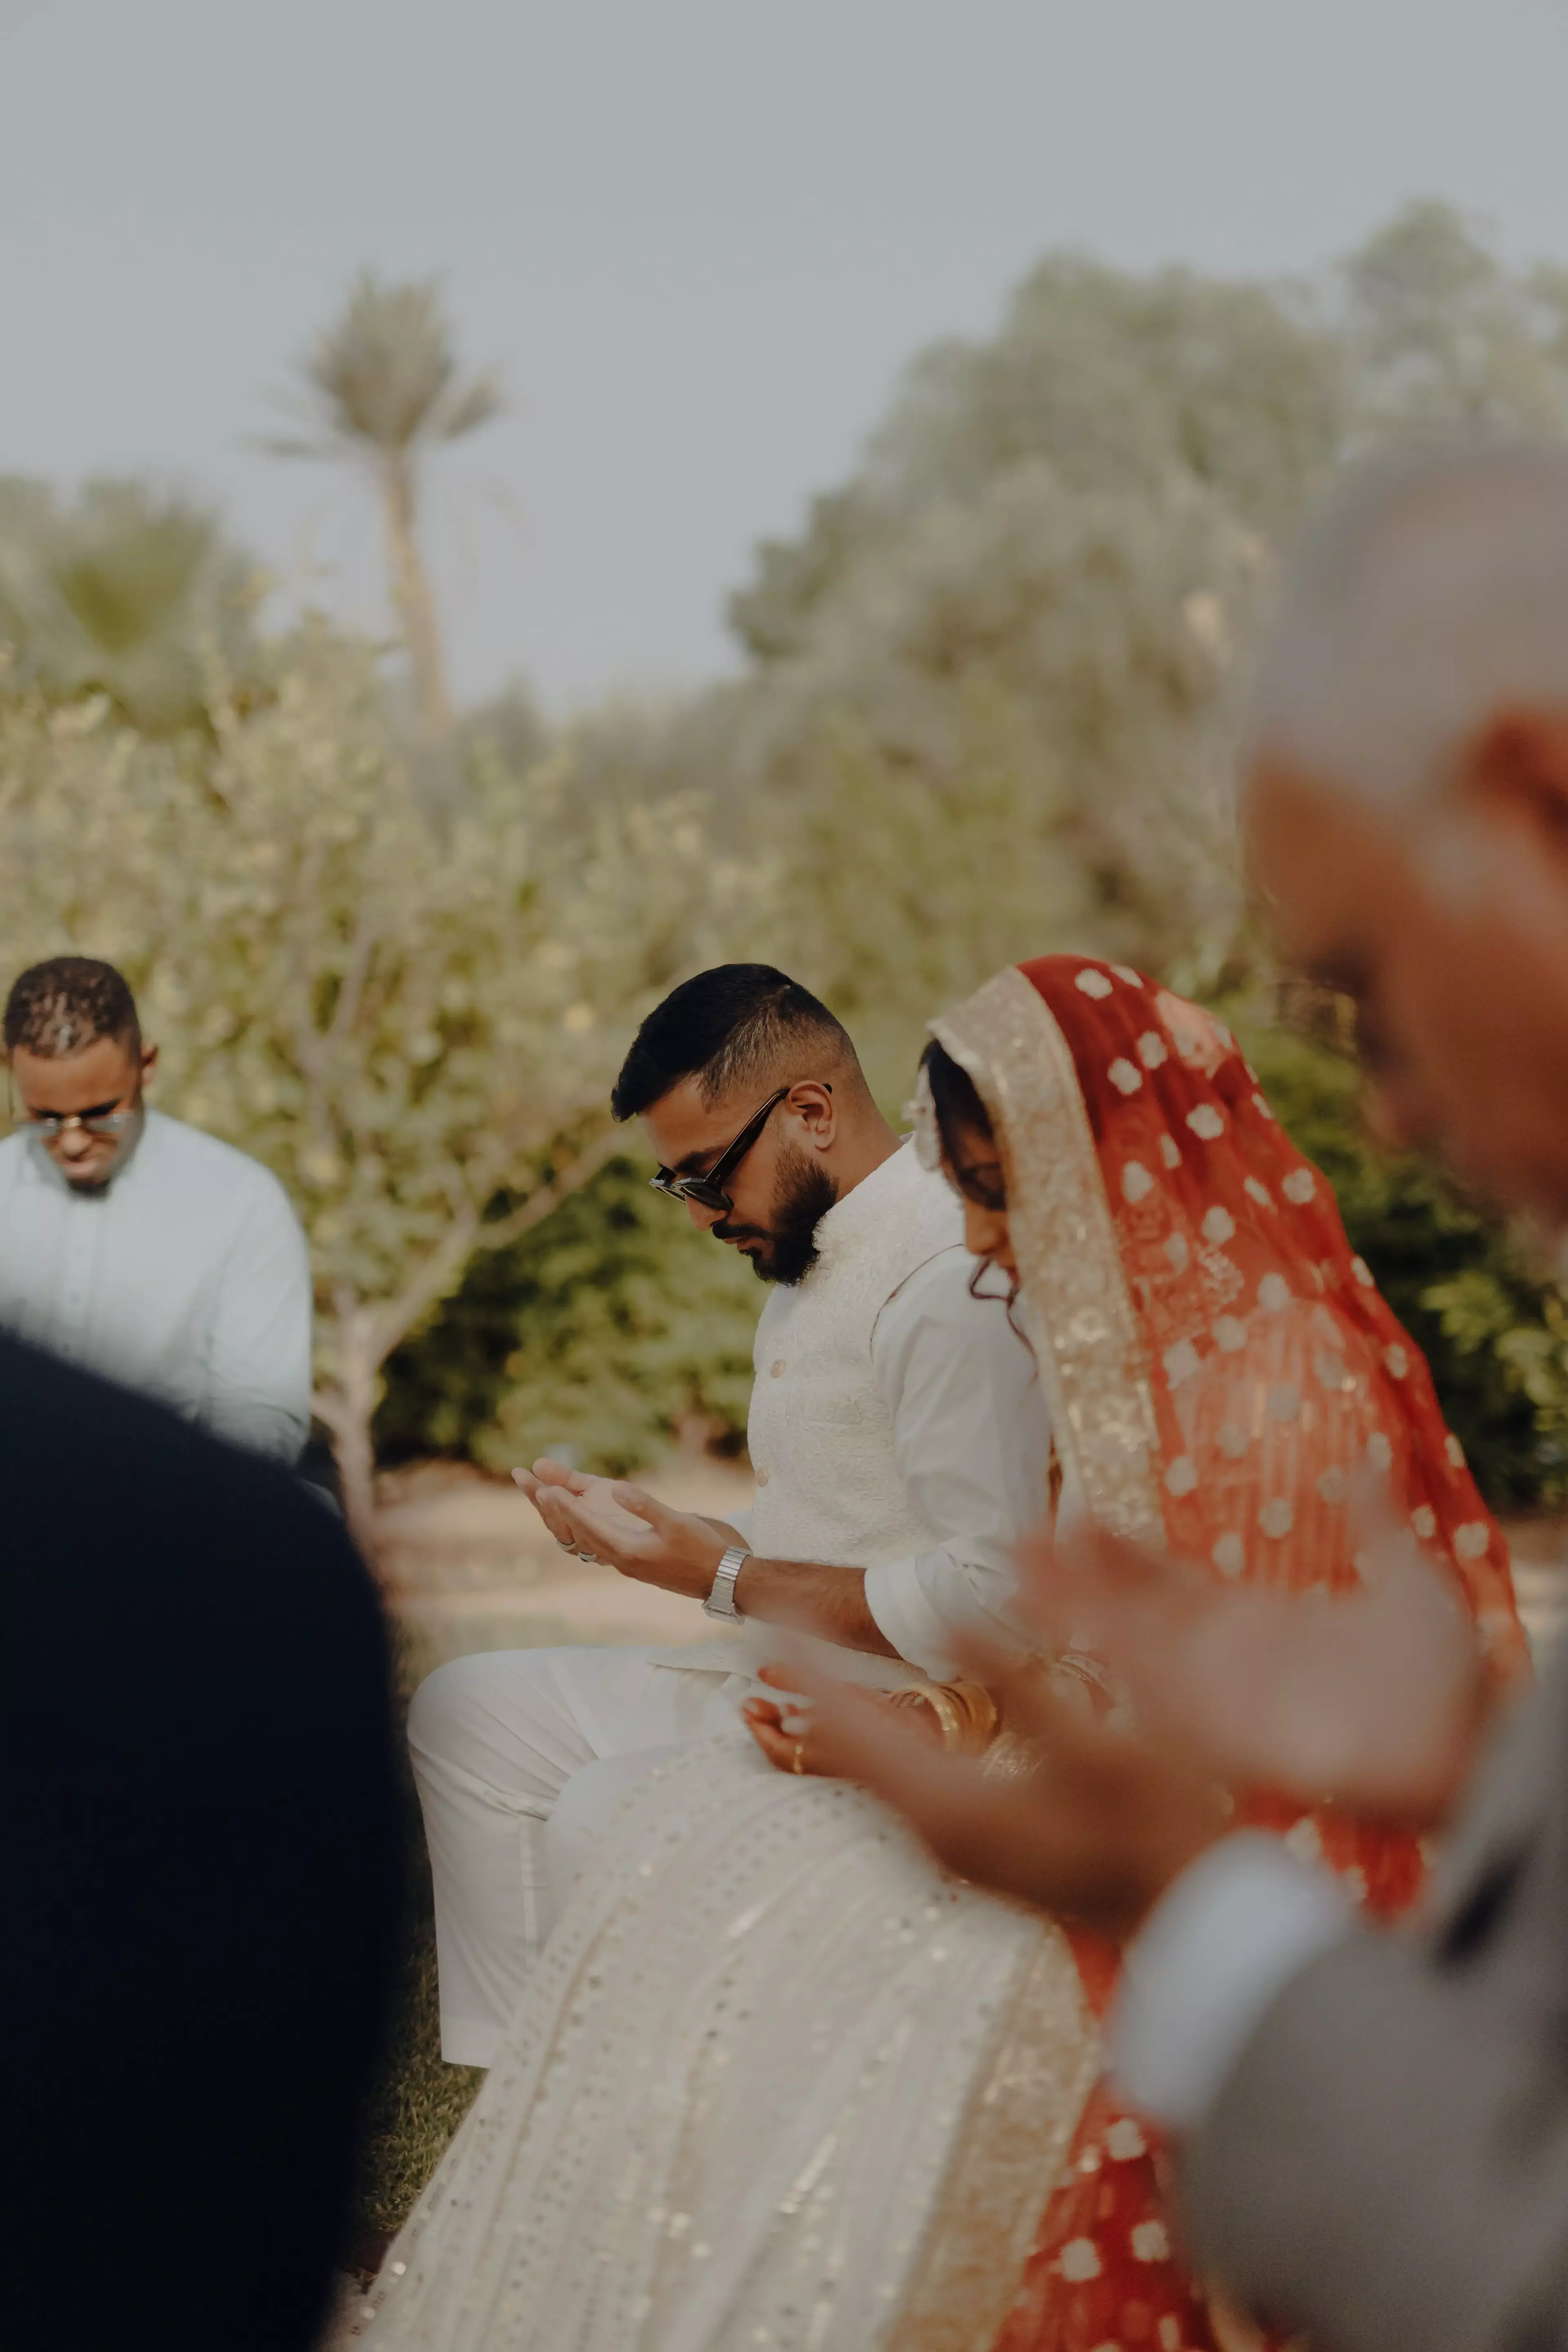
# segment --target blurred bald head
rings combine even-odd
[[[1356,999],[1375,1118],[1391,1139],[1436,1149],[1477,1189],[1568,1231],[1568,450],[1558,445],[1479,441],[1429,445],[1351,467],[1287,557],[1257,657],[1244,737],[1244,808],[1253,865],[1289,963]]]
[[[1273,757],[1387,804],[1435,793],[1453,782],[1468,740],[1500,709],[1568,709],[1568,447],[1542,442],[1438,442],[1352,466],[1289,551],[1256,662],[1246,733],[1251,759]]]

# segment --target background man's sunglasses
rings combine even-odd
[[[650,1181],[651,1187],[672,1199],[692,1202],[726,1215],[733,1207],[733,1200],[724,1187],[759,1138],[773,1108],[791,1092],[793,1084],[780,1087],[759,1107],[705,1175],[684,1178],[661,1166]],[[832,1092],[825,1081],[825,1090]]]
[[[68,1131],[79,1129],[91,1136],[109,1138],[120,1135],[132,1125],[138,1115],[134,1110],[72,1115],[40,1114],[29,1117],[27,1123],[34,1131],[50,1140]]]
[[[126,1131],[140,1116],[137,1108],[124,1108],[90,1109],[83,1114],[24,1113],[21,1123],[46,1139],[52,1140],[73,1129],[99,1138],[112,1138]],[[7,1111],[12,1127],[18,1124],[14,1086],[7,1071]]]

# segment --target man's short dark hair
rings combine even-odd
[[[626,1056],[611,1097],[613,1115],[624,1122],[653,1106],[684,1078],[695,1076],[704,1101],[714,1103],[744,1085],[762,1091],[783,1077],[812,1075],[807,1066],[814,1057],[823,1068],[858,1064],[852,1043],[840,1024],[821,1002],[781,971],[762,963],[731,963],[710,969],[677,987],[645,1020]]]
[[[25,970],[11,987],[4,1015],[4,1043],[7,1055],[18,1048],[43,1058],[62,1058],[79,1053],[99,1039],[109,1038],[138,1050],[141,1040],[139,1018],[132,991],[121,974],[106,961],[80,956],[60,956]]]

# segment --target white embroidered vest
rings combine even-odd
[[[818,1259],[798,1286],[773,1288],[757,1326],[748,1441],[758,1487],[749,1518],[751,1548],[760,1557],[864,1567],[931,1547],[939,1538],[905,1488],[895,1454],[892,1416],[875,1386],[871,1352],[874,1328],[887,1301],[919,1267],[963,1241],[963,1212],[943,1178],[922,1169],[909,1140],[827,1213],[817,1228]],[[735,1637],[650,1654],[653,1663],[748,1674],[779,1653],[777,1630],[757,1622]],[[858,1681],[895,1687],[922,1677],[904,1661],[822,1645],[833,1671]]]

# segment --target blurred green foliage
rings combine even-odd
[[[266,584],[250,559],[228,542],[216,517],[181,496],[132,479],[91,479],[68,501],[37,480],[0,476],[0,653],[12,680],[57,702],[100,694],[141,733],[156,737],[205,725],[212,673],[243,690],[254,685],[260,652],[254,621]]]
[[[1356,1110],[1357,1073],[1343,1056],[1285,1031],[1243,1024],[1243,1041],[1269,1099],[1296,1144],[1333,1182],[1352,1246],[1364,1257],[1394,1310],[1428,1357],[1449,1425],[1459,1438],[1489,1502],[1500,1509],[1552,1508],[1568,1504],[1568,1309],[1555,1283],[1546,1278],[1526,1243],[1463,1200],[1427,1162],[1413,1155],[1390,1156],[1370,1141]]]
[[[674,1436],[732,1452],[742,1444],[752,1369],[752,1334],[764,1294],[744,1260],[697,1233],[684,1211],[650,1191],[647,1167],[629,1155],[616,1158],[522,1242],[477,1259],[438,1319],[393,1357],[375,1432],[379,1456],[386,1461],[437,1452],[502,1469],[553,1451],[591,1470],[623,1475],[658,1456]]]

